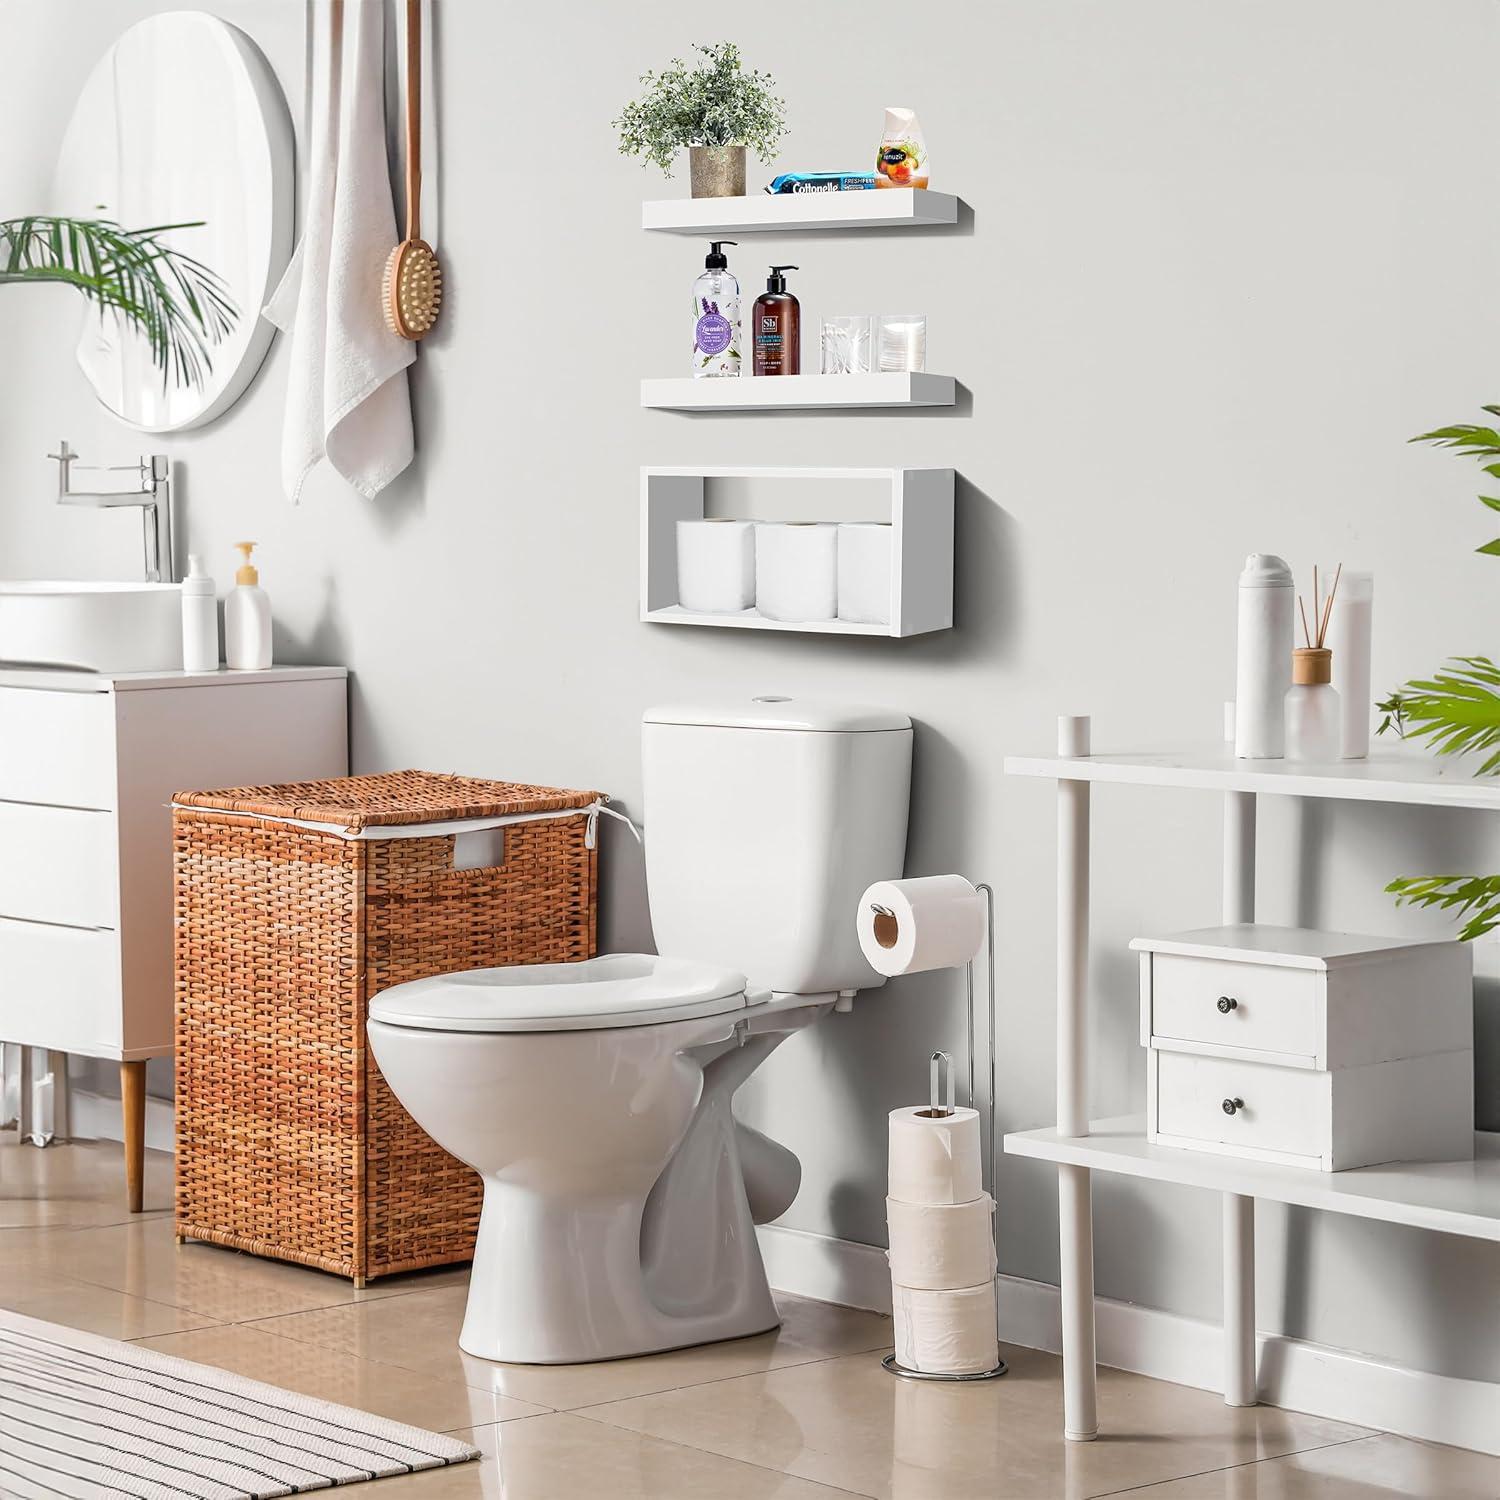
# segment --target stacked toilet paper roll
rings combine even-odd
[[[944,1110],[933,1106],[895,1110],[889,1116],[889,1194],[887,1201],[896,1361],[902,1368],[932,1374],[978,1374],[999,1364],[994,1274],[993,1201],[982,1189],[979,1115],[974,1109]]]

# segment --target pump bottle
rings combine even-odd
[[[728,270],[723,246],[737,242],[713,241],[705,263],[705,270],[693,284],[694,339],[692,372],[695,377],[739,376],[742,372],[740,347],[739,283]]]
[[[272,659],[272,627],[270,601],[266,593],[259,586],[258,571],[250,561],[256,542],[235,543],[244,560],[236,573],[236,586],[225,598],[225,654],[227,667],[239,670],[263,670],[270,667]]]
[[[753,352],[753,372],[755,376],[794,375],[800,373],[800,306],[797,298],[787,291],[784,271],[800,269],[793,265],[772,265],[765,292],[754,302],[752,320]]]

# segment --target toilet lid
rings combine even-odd
[[[395,986],[376,996],[369,1007],[369,1019],[391,1025],[425,1029],[476,1032],[550,1031],[623,1027],[717,1015],[750,1005],[744,974],[697,961],[641,954],[611,954],[583,961],[480,969],[432,977]]]

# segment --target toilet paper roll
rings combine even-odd
[[[796,622],[831,620],[837,616],[837,526],[829,523],[758,523],[756,530],[756,608],[768,619]]]
[[[955,873],[893,881],[881,881],[869,887],[861,898],[856,918],[860,945],[866,959],[881,975],[892,976],[966,964],[976,955],[984,939],[988,919],[984,899],[970,882]]]
[[[926,1290],[892,1284],[896,1363],[908,1369],[933,1374],[972,1374],[991,1370],[999,1361],[995,1288],[992,1280],[979,1285],[955,1290]]]
[[[889,624],[891,619],[892,566],[892,526],[888,523],[843,523],[838,526],[837,555],[837,593],[838,619],[860,623]]]
[[[914,1289],[946,1289],[971,1287],[993,1276],[997,1268],[993,1237],[993,1200],[986,1194],[972,1201],[958,1204],[919,1204],[888,1197],[889,1264],[893,1282]]]
[[[960,1108],[947,1115],[936,1115],[928,1105],[891,1111],[888,1126],[888,1197],[912,1205],[969,1204],[983,1195],[979,1115],[975,1109]]]
[[[752,608],[755,602],[755,523],[745,521],[711,518],[700,520],[678,520],[676,530],[678,602],[683,609],[706,613],[733,613]]]

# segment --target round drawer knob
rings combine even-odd
[[[1244,1108],[1244,1103],[1242,1099],[1237,1098],[1226,1098],[1222,1101],[1221,1108],[1226,1115],[1233,1115]]]
[[[1228,996],[1220,996],[1217,1001],[1217,1009],[1222,1014],[1228,1014],[1237,1009],[1238,1003],[1236,999]]]

